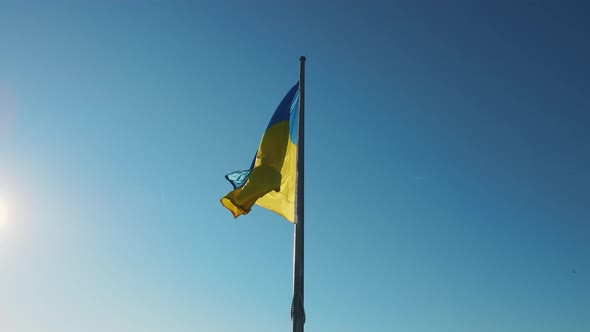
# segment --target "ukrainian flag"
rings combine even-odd
[[[297,83],[289,91],[277,108],[269,123],[263,136],[250,169],[232,172],[224,177],[233,185],[234,189],[221,199],[221,204],[231,211],[235,218],[249,212],[254,204],[256,204],[281,215],[291,222],[294,222],[295,210],[297,145],[298,137],[298,115],[299,83]]]

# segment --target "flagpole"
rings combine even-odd
[[[297,179],[296,200],[296,209],[294,239],[293,297],[291,309],[291,313],[293,332],[303,332],[305,323],[304,298],[304,137],[304,125],[305,81],[305,56],[300,56],[299,100],[298,111],[299,116],[298,123]]]

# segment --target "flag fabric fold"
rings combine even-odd
[[[291,222],[295,220],[296,168],[297,152],[299,81],[289,91],[278,106],[269,123],[262,138],[250,169],[229,173],[225,177],[232,185],[234,189],[221,199],[222,205],[232,212],[235,218],[248,213],[254,204],[256,204],[281,215]]]

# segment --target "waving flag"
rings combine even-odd
[[[252,164],[248,170],[236,171],[226,175],[226,179],[233,185],[234,189],[221,199],[221,204],[231,211],[235,218],[249,212],[254,204],[261,206],[281,215],[291,222],[295,221],[295,199],[297,178],[296,174],[298,121],[299,81],[289,91],[277,108],[264,133]]]

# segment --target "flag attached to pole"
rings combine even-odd
[[[248,213],[255,204],[277,213],[291,222],[295,221],[295,199],[297,179],[297,166],[298,116],[299,82],[292,87],[276,109],[264,133],[252,164],[248,170],[236,171],[225,176],[235,189],[221,199],[222,205],[232,212],[235,218]]]

